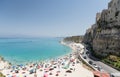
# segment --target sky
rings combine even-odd
[[[86,31],[91,25],[95,23],[95,19],[97,11],[98,12],[100,12],[108,6],[108,2],[110,2],[110,0],[0,0],[0,37],[5,36],[24,36],[39,37],[43,36],[58,37],[71,36],[80,35],[84,35]]]

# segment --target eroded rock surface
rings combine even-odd
[[[111,2],[109,2],[108,7],[109,8],[104,10],[100,13],[97,13],[96,16],[96,23],[92,25],[92,27],[87,30],[85,35],[84,38],[83,42],[87,43],[87,44],[91,45],[96,54],[103,56],[107,56],[108,54],[112,54],[119,55],[120,57],[120,0],[111,0]]]

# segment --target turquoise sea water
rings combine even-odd
[[[20,39],[16,38],[18,39],[0,39],[0,55],[4,57],[7,60],[13,64],[18,64],[32,62],[34,61],[35,62],[48,59],[54,58],[60,56],[61,56],[70,52],[71,52],[71,49],[68,47],[60,44],[59,41],[62,39],[58,38],[34,38],[24,39]]]

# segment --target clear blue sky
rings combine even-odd
[[[107,8],[109,0],[0,0],[0,36],[40,36],[54,36],[58,37],[63,36],[82,35],[85,33],[86,29],[88,29],[91,25],[95,23],[95,17],[97,12],[101,12],[103,9]]]

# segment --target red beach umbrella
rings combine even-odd
[[[46,73],[45,72],[44,77],[48,77],[48,74]]]

